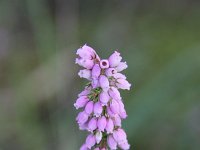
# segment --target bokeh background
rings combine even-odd
[[[199,150],[200,146],[200,0],[194,0],[79,0],[0,0],[0,7],[0,150],[78,150],[80,146],[85,140],[86,132],[79,131],[75,119],[77,112],[73,106],[78,94],[83,89],[86,82],[78,77],[77,73],[80,68],[74,62],[76,49],[86,43],[94,48],[102,58],[107,58],[114,50],[118,49],[129,66],[125,73],[133,86],[132,90],[122,92],[129,117],[123,123],[123,127],[127,132],[129,141],[132,146],[130,150]]]

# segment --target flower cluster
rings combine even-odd
[[[78,58],[76,58],[76,63],[85,68],[79,71],[78,75],[82,78],[89,80],[89,82],[83,91],[79,94],[77,99],[74,105],[76,109],[84,109],[78,115],[76,119],[79,126],[80,130],[86,130],[90,132],[86,139],[85,143],[81,146],[80,150],[87,150],[91,149],[98,150],[109,150],[107,149],[115,150],[119,148],[123,150],[127,150],[130,149],[130,145],[128,144],[127,137],[125,131],[121,127],[121,120],[126,118],[127,116],[124,106],[123,101],[118,90],[119,89],[124,89],[130,90],[131,84],[126,80],[126,76],[120,73],[122,71],[127,68],[126,62],[121,62],[122,58],[119,52],[115,51],[108,59],[100,59],[95,50],[86,45],[78,49],[77,52]]]

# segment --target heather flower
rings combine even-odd
[[[122,71],[128,67],[126,62],[121,62],[122,58],[119,52],[115,51],[108,59],[100,59],[94,49],[86,45],[78,49],[77,52],[78,58],[76,58],[76,63],[85,68],[79,71],[78,75],[82,78],[86,78],[89,82],[83,91],[79,94],[77,99],[74,105],[76,109],[83,109],[76,118],[80,130],[86,130],[90,132],[86,139],[84,144],[80,148],[80,150],[91,150],[89,149],[98,150],[109,150],[107,149],[115,150],[119,148],[123,150],[128,150],[130,148],[125,131],[121,127],[121,121],[127,117],[127,115],[122,99],[120,95],[119,89],[123,89],[130,90],[131,84],[126,80],[126,76],[120,73]]]
[[[108,101],[110,100],[110,96],[109,96],[108,92],[102,91],[99,96],[99,99],[102,105],[102,106],[107,105]]]
[[[104,75],[100,75],[99,80],[100,87],[105,91],[108,91],[109,87],[109,82],[108,78]]]
[[[81,78],[85,78],[89,80],[91,79],[91,71],[87,69],[82,69],[84,70],[80,70],[78,74]]]
[[[89,116],[93,111],[94,104],[93,101],[89,101],[86,105],[85,107],[85,111]]]
[[[109,61],[105,59],[104,59],[100,61],[100,66],[102,69],[109,68]]]
[[[118,71],[116,72],[121,72],[122,71],[128,67],[126,63],[127,62],[121,62],[118,64],[119,65],[114,68]]]
[[[115,51],[109,58],[108,60],[109,60],[110,67],[114,67],[118,66],[122,59],[122,57],[121,57],[119,52]]]
[[[79,97],[74,105],[76,108],[77,109],[84,107],[89,100],[87,97],[88,96],[82,96],[80,97]]]
[[[104,131],[104,130],[106,127],[107,121],[105,117],[106,116],[101,116],[103,117],[99,117],[97,124],[97,126],[99,130],[100,131]]]

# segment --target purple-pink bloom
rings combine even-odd
[[[107,138],[107,142],[109,147],[111,148],[109,149],[116,150],[117,148],[117,143],[114,139],[112,135],[109,135]]]
[[[97,128],[97,119],[96,118],[92,118],[88,123],[88,131],[92,131],[91,132]]]
[[[77,109],[84,107],[89,100],[87,97],[88,96],[82,96],[77,99],[75,104],[74,105],[76,108]]]
[[[101,103],[104,107],[105,104],[106,106],[109,100],[110,100],[110,96],[109,96],[108,92],[102,91],[99,96],[99,99]]]
[[[79,124],[83,124],[87,121],[89,116],[88,115],[88,114],[83,111],[84,112],[80,112],[77,117],[76,119],[78,123]]]
[[[109,61],[105,59],[104,59],[100,61],[100,66],[102,69],[109,68]]]
[[[107,123],[105,116],[101,116],[103,117],[98,118],[97,126],[99,130],[100,131],[104,131],[105,128]]]
[[[130,148],[125,131],[121,127],[121,120],[126,118],[127,114],[120,94],[119,89],[125,89],[130,90],[131,84],[126,80],[126,76],[121,73],[119,73],[128,67],[126,62],[121,62],[122,58],[119,52],[115,51],[108,59],[100,59],[95,50],[86,45],[78,49],[76,53],[78,56],[76,59],[76,63],[85,68],[80,70],[78,74],[81,78],[86,78],[89,82],[83,91],[79,94],[77,99],[74,105],[76,109],[83,108],[83,111],[78,114],[76,118],[80,130],[86,130],[90,132],[86,139],[85,143],[80,147],[80,150],[87,150],[91,149],[98,150],[106,150],[110,148],[111,150],[115,150],[119,148],[123,150],[128,150]]]
[[[106,128],[105,128],[107,132],[108,133],[113,133],[114,125],[114,124],[111,118],[108,118],[107,121]]]
[[[87,144],[83,144],[80,148],[80,150],[88,150],[87,146],[85,145]]]
[[[85,107],[85,111],[89,116],[93,111],[94,104],[93,101],[89,101],[86,105]]]
[[[92,78],[94,79],[98,79],[101,73],[101,69],[99,65],[100,64],[95,64],[93,68],[92,69]]]
[[[114,67],[118,66],[122,59],[122,57],[121,57],[119,52],[115,51],[109,58],[108,60],[109,60],[110,67]]]
[[[87,147],[90,149],[94,146],[96,142],[95,137],[93,134],[91,134],[87,136],[86,141],[87,142],[85,142]]]
[[[114,68],[118,71],[116,72],[121,72],[122,71],[128,67],[126,63],[127,62],[121,62],[118,64],[119,65]]]
[[[118,100],[122,99],[121,98],[119,91],[118,92],[117,88],[113,87],[111,87],[108,92],[111,98]]]
[[[109,77],[112,76],[117,73],[117,70],[114,68],[109,68],[105,70],[106,77],[107,76]]]
[[[130,90],[131,85],[127,80],[123,79],[117,79],[117,81],[116,86],[121,89],[123,89],[126,90],[124,89]]]
[[[118,102],[114,99],[112,99],[110,103],[110,108],[113,113],[118,114],[119,114],[119,106]]]
[[[109,87],[109,82],[108,78],[104,75],[100,75],[99,80],[100,87],[105,91],[108,91]]]
[[[85,69],[81,70],[80,70],[78,74],[81,78],[84,78],[90,80],[91,78],[91,70]]]
[[[94,105],[94,114],[97,118],[98,117],[102,114],[103,110],[102,106],[100,102],[96,102]]]

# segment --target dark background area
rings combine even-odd
[[[102,58],[107,58],[116,48],[120,51],[123,58],[130,67],[124,72],[134,87],[129,91],[121,91],[129,117],[123,122],[123,126],[127,133],[132,150],[199,150],[200,144],[200,0],[194,0],[79,0],[0,0],[0,6],[0,150],[78,150],[80,146],[85,140],[86,132],[79,131],[75,118],[78,112],[73,106],[78,94],[83,89],[86,82],[79,78],[77,74],[80,68],[74,64],[76,49],[86,43],[94,48]]]

